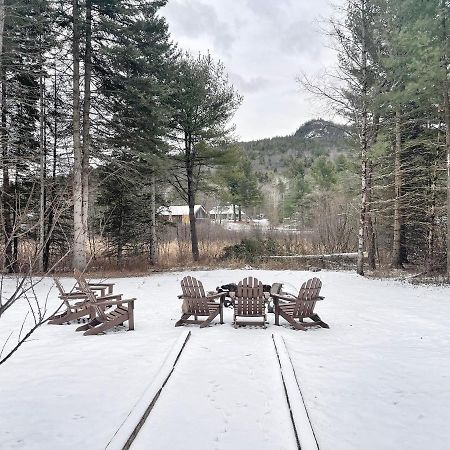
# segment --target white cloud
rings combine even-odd
[[[210,51],[213,57],[223,61],[233,83],[244,96],[244,102],[235,117],[238,135],[245,140],[292,133],[305,121],[318,116],[330,117],[331,113],[316,101],[312,101],[307,93],[301,91],[295,79],[302,72],[312,76],[323,68],[335,64],[335,55],[327,47],[327,40],[319,31],[319,23],[333,11],[326,0],[171,0],[161,13],[166,16],[173,37],[180,47],[195,53]]]

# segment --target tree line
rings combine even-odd
[[[366,266],[365,251],[369,268],[374,269],[384,254],[392,268],[401,268],[410,262],[419,262],[430,272],[444,268],[450,273],[450,230],[447,225],[450,214],[450,112],[449,89],[449,2],[442,0],[348,0],[340,12],[340,19],[331,20],[330,34],[338,54],[338,68],[327,72],[319,82],[303,76],[300,81],[308,90],[327,99],[338,114],[348,120],[355,148],[359,153],[360,194],[357,273],[364,274]]]
[[[194,205],[205,174],[223,161],[232,137],[231,117],[242,100],[228,79],[224,66],[208,54],[194,56],[182,51],[173,41],[161,11],[167,0],[128,2],[120,0],[55,1],[51,0],[0,0],[0,166],[2,173],[0,199],[0,218],[3,253],[2,266],[6,272],[20,271],[24,265],[47,272],[62,259],[71,256],[73,267],[84,269],[88,263],[95,236],[101,235],[120,257],[127,245],[136,245],[146,252],[150,265],[156,262],[156,219],[158,207],[163,204],[166,192],[171,190],[189,205],[193,258],[199,258]]]

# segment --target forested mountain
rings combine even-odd
[[[347,156],[351,150],[347,127],[342,125],[320,119],[316,119],[307,122],[300,126],[296,132],[291,135],[246,142],[241,142],[240,145],[245,153],[251,161],[254,170],[260,173],[269,173],[274,172],[283,173],[289,168],[295,159],[308,157],[314,159],[320,156],[328,157],[333,160],[339,155],[343,155]]]

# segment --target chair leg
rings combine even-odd
[[[175,323],[175,327],[177,327],[182,326],[187,319],[192,315],[190,314],[182,314],[181,318]]]
[[[119,316],[112,320],[109,320],[105,322],[100,322],[100,324],[96,326],[92,327],[86,331],[83,335],[95,335],[105,331],[117,325],[119,325],[128,320],[128,314],[124,314]]]
[[[280,309],[280,315],[296,329],[298,330],[305,331],[308,329],[300,323],[296,321],[295,320],[293,317],[285,313]]]
[[[53,319],[48,322],[50,324],[64,324],[64,323],[73,321],[88,315],[88,311],[87,311],[83,309],[78,310],[80,311],[71,312],[67,312],[63,315],[61,315],[61,317]]]
[[[79,327],[77,327],[75,331],[85,331],[90,329],[102,323],[96,318],[95,318],[91,320],[86,324]]]
[[[70,321],[70,319],[68,319],[69,315],[70,314],[65,313],[60,315],[58,316],[60,317],[53,317],[50,321],[49,319],[48,324],[55,325],[60,325]]]
[[[278,300],[276,303],[274,303],[275,322],[275,325],[279,326],[280,325],[279,321],[280,311]]]
[[[217,310],[213,311],[207,318],[204,322],[200,324],[200,328],[204,328],[208,326],[217,315],[219,315],[220,311],[218,308]]]
[[[134,302],[130,302],[128,309],[128,313],[129,317],[128,322],[129,326],[129,330],[134,330]]]
[[[52,322],[51,321],[59,319],[65,317],[67,313],[67,310],[63,312],[58,314],[52,315],[53,316],[49,317],[49,321],[48,323]]]
[[[318,325],[323,328],[330,328],[328,324],[322,321],[319,315],[315,313],[309,316],[309,318],[310,318]]]

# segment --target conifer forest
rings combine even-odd
[[[163,13],[168,0],[0,0],[0,210],[1,268],[4,273],[69,271],[73,269],[138,270],[190,263],[210,265],[234,261],[269,264],[273,256],[352,254],[351,266],[360,274],[411,269],[418,273],[450,275],[450,230],[447,225],[450,214],[450,3],[444,0],[346,0],[336,7],[335,15],[322,24],[338,62],[319,74],[299,72],[296,85],[323,105],[323,118],[313,117],[289,135],[243,142],[235,132],[232,119],[245,99],[229,77],[227,67],[212,53],[192,54],[175,42]],[[185,205],[187,216],[178,222],[165,212],[175,205]],[[227,227],[218,218],[218,211],[229,208]],[[215,220],[196,215],[200,204],[208,216],[215,211]]]

